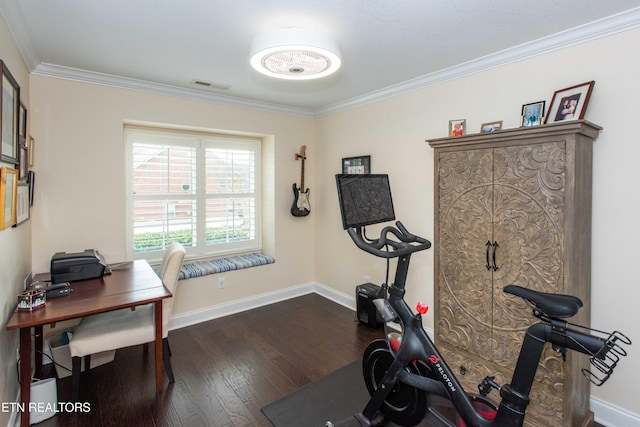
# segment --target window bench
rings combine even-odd
[[[188,262],[184,263],[179,274],[179,280],[181,280],[213,274],[254,267],[262,265],[271,264],[275,262],[275,258],[259,253],[248,254],[202,261]]]

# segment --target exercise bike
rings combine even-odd
[[[374,301],[384,320],[386,339],[373,340],[366,349],[363,358],[363,372],[366,385],[371,397],[363,411],[336,423],[328,421],[325,427],[361,427],[378,426],[388,419],[401,426],[414,426],[427,419],[432,425],[485,427],[494,426],[519,426],[523,424],[537,367],[544,345],[548,342],[558,351],[573,350],[590,356],[591,370],[583,369],[583,375],[597,387],[605,383],[621,358],[627,355],[624,346],[632,344],[630,340],[618,331],[607,333],[571,324],[564,320],[575,315],[582,306],[582,301],[574,296],[540,292],[514,285],[505,286],[504,292],[524,299],[540,321],[527,329],[510,384],[499,386],[492,377],[486,377],[478,387],[479,394],[469,393],[464,390],[423,327],[421,317],[428,309],[419,303],[415,315],[404,299],[405,287],[411,254],[431,248],[431,244],[428,240],[410,233],[399,221],[382,229],[378,238],[370,239],[365,236],[362,224],[380,222],[393,216],[393,208],[381,214],[380,196],[391,204],[390,190],[371,187],[377,185],[388,186],[388,177],[378,182],[338,174],[337,179],[344,226],[354,243],[361,249],[378,257],[397,260],[394,284],[382,285],[383,297]],[[363,194],[371,194],[376,191],[376,206],[358,210],[357,206]],[[499,405],[487,396],[492,389],[498,389],[501,399]],[[363,219],[362,212],[375,212],[377,218]],[[388,327],[395,324],[400,330]]]

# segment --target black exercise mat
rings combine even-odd
[[[304,386],[295,392],[279,400],[265,406],[261,410],[275,427],[323,427],[328,420],[335,422],[348,417],[363,410],[370,397],[363,379],[361,361],[356,361],[313,382]],[[396,423],[386,422],[383,426],[394,427]],[[419,426],[430,426],[425,421]]]
[[[362,410],[370,398],[362,376],[361,361],[356,361],[313,382],[304,386],[291,394],[262,408],[263,412],[275,427],[324,426],[325,422],[330,420],[335,422]]]

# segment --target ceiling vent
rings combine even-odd
[[[191,83],[194,85],[199,86],[205,88],[221,90],[227,90],[232,87],[230,85],[219,83],[215,83],[204,81],[205,80],[194,79]]]

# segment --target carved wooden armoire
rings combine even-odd
[[[590,324],[590,291],[592,144],[602,128],[586,121],[560,123],[439,139],[427,141],[434,148],[435,194],[435,330],[436,342],[448,363],[468,392],[477,393],[477,386],[485,376],[494,375],[500,385],[509,383],[526,328],[537,320],[521,299],[503,294],[505,285],[515,284],[546,292],[573,294],[581,298],[585,305],[570,322],[586,326]],[[568,351],[565,360],[547,344],[538,368],[526,420],[527,425],[550,426],[579,426],[593,423],[593,415],[589,408],[589,383],[580,372],[589,365],[587,356]],[[497,402],[500,398],[495,391],[489,395]]]

